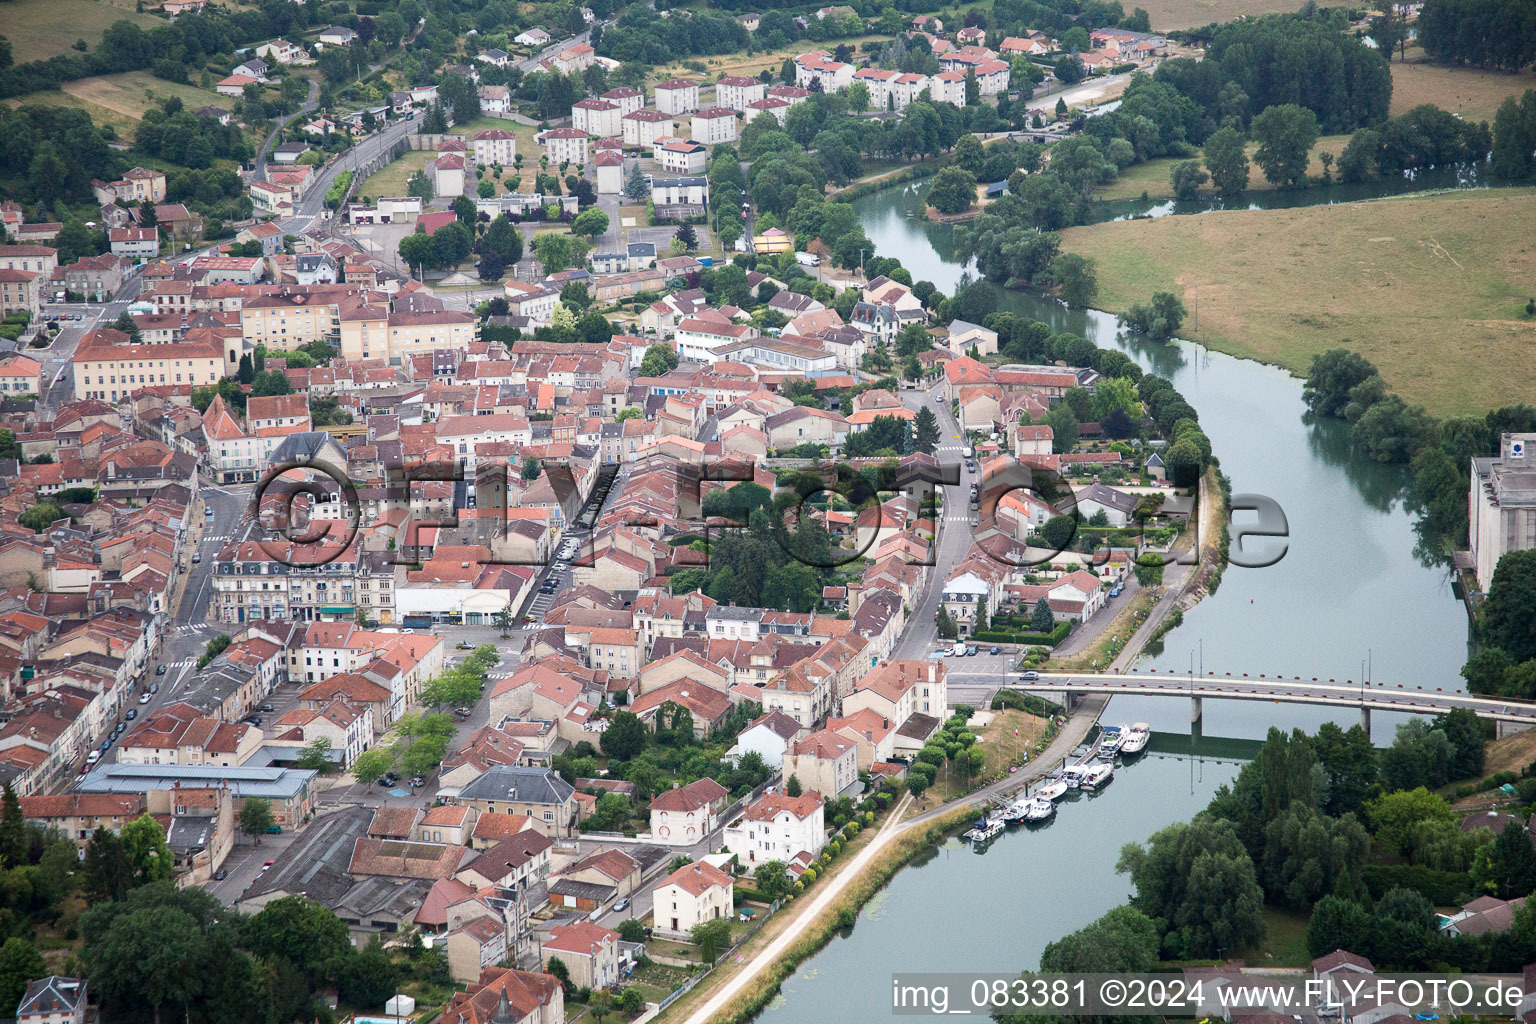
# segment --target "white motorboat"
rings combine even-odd
[[[1120,752],[1125,737],[1126,729],[1123,725],[1103,726],[1099,742],[1098,751],[1099,756],[1110,759]]]
[[[1080,783],[1080,788],[1091,791],[1101,789],[1113,779],[1113,765],[1104,761],[1089,766],[1085,772]]]
[[[1070,789],[1080,788],[1089,766],[1085,764],[1068,765],[1062,770],[1061,775],[1062,782]]]
[[[1029,823],[1039,823],[1050,819],[1056,812],[1056,806],[1053,801],[1041,797],[1037,797],[1030,801],[1024,813],[1024,822]]]
[[[1021,798],[1010,803],[999,815],[1006,824],[1017,824],[1027,820],[1027,816],[1032,800],[1028,798]]]
[[[1141,753],[1146,747],[1150,738],[1150,730],[1148,724],[1144,722],[1137,722],[1132,725],[1126,734],[1121,749],[1121,755],[1126,756],[1133,756]]]
[[[1053,776],[1034,793],[1036,797],[1052,801],[1058,800],[1066,794],[1069,787],[1062,777]]]
[[[965,833],[965,837],[977,843],[989,842],[1004,830],[1005,824],[1001,818],[990,818],[992,819],[979,820],[974,827]]]

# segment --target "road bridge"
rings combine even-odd
[[[1171,697],[1191,700],[1191,722],[1200,721],[1205,698],[1264,701],[1359,709],[1363,726],[1369,735],[1372,710],[1417,714],[1437,715],[1464,708],[1498,724],[1500,733],[1536,727],[1536,705],[1523,704],[1494,697],[1485,697],[1433,687],[1292,676],[1242,675],[1198,675],[1144,671],[1131,673],[1038,673],[1038,678],[1026,681],[1022,672],[1008,672],[996,677],[1000,686],[1034,692],[1100,696],[1127,695]],[[951,685],[973,682],[963,677],[951,677]]]

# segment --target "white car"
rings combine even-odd
[[[141,705],[148,704],[151,699],[151,694],[145,692],[139,699],[138,703]]]

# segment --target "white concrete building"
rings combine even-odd
[[[1472,557],[1479,586],[1485,593],[1491,585],[1498,561],[1504,554],[1536,547],[1536,446],[1536,433],[1502,434],[1499,457],[1477,457],[1472,459],[1469,501],[1469,534]]]
[[[653,147],[658,139],[670,137],[677,131],[672,116],[650,108],[643,108],[628,112],[621,117],[623,143],[627,146],[640,147]]]
[[[556,167],[565,162],[575,165],[584,165],[587,161],[587,133],[583,130],[574,127],[547,130],[536,137],[543,147],[551,165]]]
[[[658,84],[655,88],[656,107],[663,112],[673,114],[682,114],[699,109],[699,83],[684,79],[673,79]]]
[[[514,165],[516,153],[516,137],[513,132],[503,129],[489,129],[478,133],[473,137],[474,157],[478,164],[510,166]]]
[[[790,797],[782,793],[768,793],[747,807],[741,817],[726,827],[722,836],[724,847],[736,855],[742,863],[753,865],[775,860],[788,862],[801,852],[809,853],[813,859],[818,856],[825,842],[823,801],[819,793],[810,790],[799,797]]]
[[[729,108],[717,106],[704,108],[694,113],[692,119],[691,133],[694,141],[707,145],[734,142],[737,138],[737,125],[736,112]]]
[[[744,112],[752,102],[766,98],[767,84],[755,78],[740,76],[724,76],[716,82],[716,105]]]
[[[621,116],[622,112],[619,106],[605,100],[589,98],[574,104],[572,108],[572,127],[592,136],[605,137],[619,136],[622,132]]]

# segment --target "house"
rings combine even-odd
[[[530,47],[545,47],[551,42],[550,34],[541,28],[531,28],[520,33],[514,37],[514,42],[521,46]]]
[[[1104,485],[1095,483],[1078,491],[1076,498],[1076,512],[1085,522],[1103,512],[1111,527],[1123,527],[1132,520],[1138,502],[1138,498]]]
[[[473,138],[473,150],[476,163],[509,167],[515,163],[516,153],[516,137],[513,132],[503,129],[489,129],[477,133]]]
[[[568,970],[571,984],[579,988],[608,988],[618,983],[621,958],[618,950],[619,934],[585,920],[572,924],[554,927],[542,946],[542,958],[547,963],[551,958],[558,957]]]
[[[618,195],[624,191],[624,157],[621,151],[613,150],[601,150],[596,154],[594,162],[597,192],[604,195]]]
[[[606,100],[595,98],[586,98],[572,105],[571,112],[572,127],[590,136],[605,137],[622,136],[622,112],[619,106]]]
[[[445,1024],[565,1024],[564,989],[560,981],[547,974],[520,971],[498,967],[488,967],[482,971],[477,982],[470,984],[465,991],[452,996],[439,1019]]]
[[[158,227],[143,228],[135,227],[111,228],[108,233],[110,246],[112,254],[125,259],[153,259],[158,255],[160,244]]]
[[[310,59],[304,48],[286,40],[280,39],[258,45],[253,49],[257,55],[285,65],[311,63]]]
[[[42,364],[25,356],[0,356],[0,398],[25,394],[40,395]]]
[[[687,175],[701,175],[705,173],[708,160],[708,151],[701,142],[693,140],[659,136],[653,138],[654,147],[653,155],[662,170],[670,174]]]
[[[996,332],[966,321],[955,319],[948,326],[948,347],[958,356],[968,354],[974,346],[980,356],[995,354],[998,349],[998,337]]]
[[[432,176],[435,195],[440,198],[452,198],[464,195],[466,161],[464,157],[457,153],[445,153],[427,164],[427,172]]]
[[[749,752],[755,752],[770,766],[782,764],[785,751],[802,729],[794,719],[780,711],[769,711],[752,722],[738,734],[736,743],[727,754],[734,762],[739,763],[741,757]]]
[[[697,82],[681,78],[664,81],[655,86],[655,100],[657,109],[664,113],[677,115],[691,112],[699,108],[699,86]]]
[[[483,850],[457,872],[456,877],[467,884],[477,887],[494,887],[506,890],[525,890],[536,886],[547,877],[553,843],[551,838],[530,827]]]
[[[1325,986],[1327,994],[1321,1002],[1338,1004],[1344,1002],[1341,991],[1335,984],[1335,979],[1347,979],[1357,983],[1362,977],[1374,975],[1374,966],[1368,958],[1348,951],[1336,950],[1312,961],[1313,979]]]
[[[260,83],[249,75],[233,74],[226,78],[221,78],[214,85],[214,92],[227,97],[240,97],[246,93],[246,86],[252,86]]]
[[[356,37],[356,33],[352,29],[341,26],[331,26],[321,31],[316,40],[323,46],[349,46]]]
[[[737,138],[737,115],[734,110],[721,106],[703,107],[694,113],[691,122],[691,135],[694,140],[706,145],[734,142]]]
[[[809,734],[786,749],[782,766],[783,778],[797,777],[803,789],[813,789],[832,797],[838,796],[858,782],[856,744],[850,739],[826,729]]]
[[[446,933],[438,943],[442,946],[449,966],[449,973],[456,982],[467,984],[478,978],[487,968],[508,959],[508,938],[506,922],[493,913],[485,913],[468,919]]]
[[[652,799],[650,807],[650,830],[655,841],[671,845],[691,845],[708,836],[717,826],[716,816],[723,806],[730,793],[715,780],[704,778],[684,786],[657,794]]]
[[[49,976],[29,982],[15,1013],[16,1024],[85,1024],[88,999],[86,980],[61,976]]]
[[[145,802],[140,795],[70,793],[50,796],[37,795],[20,797],[20,807],[25,820],[48,829],[57,829],[62,836],[74,842],[82,858],[94,832],[100,827],[117,834],[124,825],[144,814]]]
[[[247,77],[258,83],[267,81],[267,73],[270,69],[270,65],[264,60],[257,58],[252,58],[232,68],[232,75]]]
[[[706,862],[697,862],[679,868],[653,889],[653,920],[655,933],[664,937],[686,938],[694,926],[718,918],[729,918],[733,911],[733,884],[731,878],[719,869]]]
[[[766,95],[767,84],[756,78],[741,76],[724,76],[716,82],[716,102],[719,106],[742,112],[748,111],[750,104],[756,101],[764,99]]]
[[[1455,914],[1440,916],[1439,931],[1448,936],[1475,936],[1506,933],[1510,930],[1515,914],[1525,902],[1524,897],[1506,901],[1489,895],[1483,895],[1466,904]]]
[[[479,54],[476,60],[498,67],[505,67],[511,58],[511,55],[500,49],[493,48]]]
[[[622,139],[626,146],[646,148],[654,147],[658,139],[671,137],[676,130],[675,123],[672,116],[651,108],[641,108],[626,113],[621,117]]]
[[[678,177],[651,177],[651,198],[656,218],[681,220],[691,217],[703,216],[707,211],[709,200],[709,184],[707,176],[682,176]]]
[[[767,793],[747,807],[741,818],[727,826],[722,837],[724,847],[751,865],[776,860],[788,863],[801,853],[808,853],[813,860],[819,855],[825,842],[824,803],[820,793],[813,790],[804,792],[798,797],[791,797],[781,792]]]
[[[482,113],[489,116],[508,117],[512,111],[513,100],[510,88],[504,85],[481,85],[476,88],[481,101]]]
[[[552,129],[540,133],[536,138],[543,148],[552,165],[574,164],[584,166],[587,161],[587,132],[573,127]]]
[[[482,814],[520,814],[530,816],[534,828],[550,837],[566,835],[573,831],[577,818],[577,807],[574,788],[557,774],[546,769],[521,766],[493,765],[484,773],[464,786],[457,799],[460,803],[473,807]]]

